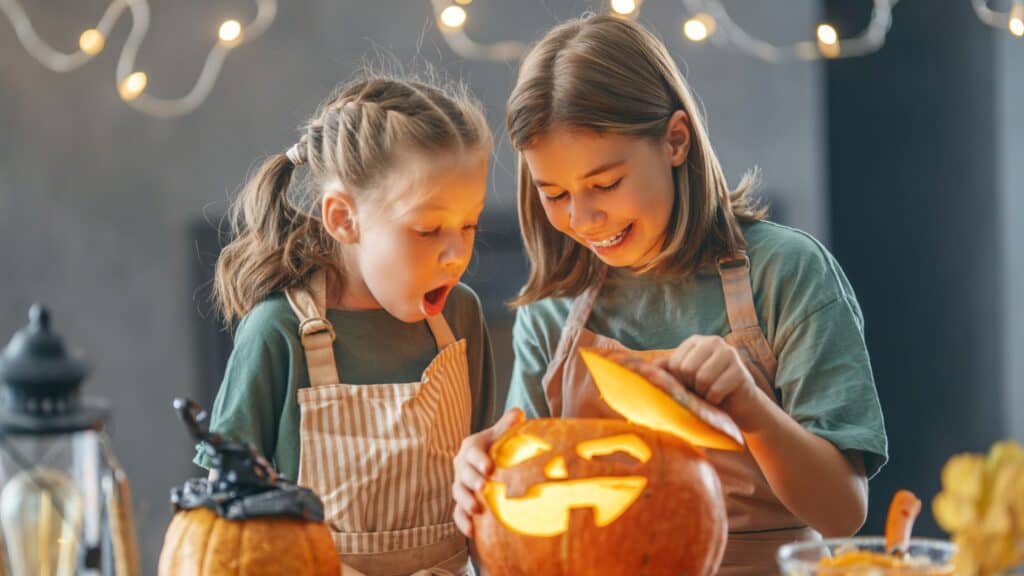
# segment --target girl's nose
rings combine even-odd
[[[605,212],[594,205],[594,203],[582,197],[573,199],[570,209],[570,227],[577,233],[583,235],[587,235],[601,231],[607,219]]]
[[[440,258],[440,263],[443,268],[457,270],[466,266],[471,255],[473,236],[460,230],[451,233],[447,235],[445,247],[442,252]]]

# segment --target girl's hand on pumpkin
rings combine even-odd
[[[711,404],[718,406],[730,415],[742,430],[747,430],[756,416],[750,412],[757,409],[757,386],[737,349],[719,336],[694,335],[686,339],[669,355],[656,360],[655,364],[669,372],[684,385]]]
[[[456,505],[453,516],[458,529],[468,537],[472,537],[472,516],[483,511],[482,505],[475,496],[493,470],[493,463],[488,452],[492,444],[512,427],[524,420],[525,416],[521,409],[513,408],[507,412],[491,427],[465,438],[454,460],[454,482],[452,486],[452,492]]]

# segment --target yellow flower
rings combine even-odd
[[[1012,441],[994,443],[987,455],[959,454],[952,457],[942,469],[942,490],[932,502],[933,512],[938,524],[951,535],[959,550],[955,562],[957,576],[991,576],[1024,563],[1024,447]]]
[[[972,454],[959,454],[952,457],[942,469],[942,490],[933,501],[933,513],[940,527],[950,533],[956,533],[974,522],[977,518],[979,502],[982,496],[984,481],[984,461],[980,456]]]

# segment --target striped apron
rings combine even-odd
[[[465,340],[456,341],[442,314],[426,319],[439,351],[417,382],[349,385],[342,383],[333,352],[334,329],[326,319],[325,273],[315,273],[307,286],[287,291],[288,300],[300,321],[300,334],[312,386],[297,390],[300,413],[300,454],[298,483],[315,491],[323,501],[326,520],[344,564],[344,575],[388,576],[471,575],[467,542],[452,521],[454,505],[450,489],[453,482],[453,459],[463,439],[470,433],[471,403]]]
[[[732,576],[777,574],[775,554],[780,545],[797,540],[821,538],[818,533],[806,526],[778,500],[750,452],[746,449],[741,452],[710,450],[706,451],[720,478],[726,499],[729,527],[729,539],[719,574]],[[651,360],[669,354],[672,350],[632,351],[614,339],[591,332],[585,325],[604,281],[603,275],[600,280],[575,299],[561,336],[555,356],[542,381],[551,416],[578,417],[623,418],[602,400],[577,350],[582,346],[629,351]],[[722,281],[726,310],[731,333],[724,339],[738,349],[760,389],[777,403],[774,386],[777,362],[760,327],[754,304],[749,273],[749,259],[742,251],[737,257],[719,259],[718,270]]]

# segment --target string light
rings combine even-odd
[[[992,10],[988,6],[987,0],[972,0],[972,6],[976,14],[982,22],[992,27],[999,29],[1006,29],[1013,35],[1017,37],[1024,37],[1024,2],[1021,0],[1014,0],[1013,4],[1008,12],[1000,12]]]
[[[102,51],[113,27],[126,10],[131,14],[131,27],[117,62],[115,76],[117,90],[123,101],[141,112],[158,117],[180,116],[194,111],[209,95],[215,83],[227,53],[244,41],[254,40],[267,29],[276,17],[277,0],[255,0],[257,11],[253,20],[244,26],[236,20],[228,20],[222,23],[215,41],[192,88],[184,96],[174,99],[157,98],[145,92],[149,79],[145,73],[136,70],[135,60],[149,27],[150,13],[148,0],[112,0],[95,27],[85,30],[79,37],[79,51],[67,53],[56,50],[38,36],[30,20],[18,0],[0,0],[0,9],[12,24],[20,42],[29,54],[47,68],[55,72],[66,72],[80,67]]]
[[[468,16],[464,10],[463,26],[453,27],[444,25],[444,12],[450,8],[460,8],[453,5],[447,0],[431,0],[435,18],[443,24],[439,28],[448,46],[458,55],[464,58],[478,60],[505,61],[512,61],[517,60],[525,54],[528,48],[525,43],[514,41],[504,41],[492,43],[479,43],[467,35],[464,29],[464,22]],[[470,2],[457,2],[464,5]]]
[[[255,0],[257,14],[246,26],[236,20],[226,20],[219,26],[218,35],[191,90],[185,96],[175,99],[160,99],[145,93],[149,78],[145,73],[135,70],[135,60],[149,25],[149,0],[112,0],[97,25],[82,32],[79,38],[79,50],[69,54],[55,50],[37,35],[28,17],[17,0],[0,0],[0,8],[14,27],[17,37],[28,53],[47,68],[57,72],[66,72],[79,67],[101,52],[113,27],[126,9],[131,13],[132,26],[118,59],[115,76],[118,94],[134,108],[150,115],[164,117],[179,116],[195,110],[210,93],[228,52],[242,43],[259,37],[276,18],[277,0]],[[720,0],[682,0],[685,9],[692,15],[683,24],[683,35],[694,43],[710,39],[718,45],[728,46],[766,61],[776,61],[861,56],[877,51],[883,44],[892,24],[892,9],[899,0],[874,0],[870,22],[859,35],[841,39],[833,26],[826,24],[818,25],[816,41],[805,41],[786,46],[776,46],[751,36],[731,19]],[[455,54],[471,59],[507,61],[520,59],[529,47],[525,43],[514,41],[480,43],[469,37],[464,30],[468,15],[463,7],[472,4],[469,0],[430,0],[444,38]],[[1024,0],[1015,0],[1010,14],[995,13],[987,7],[986,0],[972,0],[976,13],[987,23],[1007,28],[1015,35],[1024,37]],[[609,0],[611,12],[632,18],[638,14],[642,0]]]
[[[610,0],[610,7],[614,13],[624,16],[628,16],[632,15],[638,10],[637,0]]]
[[[829,24],[820,24],[817,29],[816,34],[818,41],[818,48],[822,55],[828,58],[834,58],[838,57],[840,53],[839,44],[839,37],[835,28]]]
[[[713,17],[706,13],[699,13],[686,20],[683,27],[684,34],[688,40],[697,43],[705,41],[707,38],[714,34],[716,26]]]
[[[134,100],[143,93],[148,83],[148,76],[143,72],[133,72],[125,77],[118,85],[118,90],[122,99],[129,102]]]
[[[834,27],[828,24],[820,24],[817,29],[817,35],[819,42],[828,45],[833,45],[837,43],[838,39],[838,34]]]
[[[460,28],[464,25],[467,18],[466,12],[461,6],[451,5],[446,8],[441,12],[440,17],[441,23],[448,28],[456,29]]]
[[[218,36],[221,42],[225,45],[231,47],[237,46],[242,36],[242,25],[236,20],[227,20],[222,23],[218,30]]]
[[[1020,37],[1024,36],[1024,19],[1018,17],[1014,18],[1011,18],[1009,22],[1009,31],[1016,36]]]
[[[1008,25],[1010,32],[1017,37],[1024,37],[1024,4],[1018,2],[1013,5],[1011,10]]]
[[[880,50],[892,25],[892,9],[899,0],[874,0],[870,21],[860,33],[852,37],[840,38],[834,27],[826,24],[818,30],[831,41],[825,42],[820,37],[786,46],[777,46],[753,37],[732,20],[720,0],[682,0],[683,6],[689,15],[682,27],[683,34],[689,41],[697,43],[710,40],[717,45],[731,48],[768,62],[863,56]],[[443,25],[439,27],[446,42],[455,53],[466,59],[506,61],[520,59],[529,47],[525,43],[514,41],[487,43],[477,42],[466,34],[464,25],[468,15],[465,10],[452,4],[452,0],[431,0],[435,16]],[[636,17],[642,6],[642,0],[609,0],[610,12],[623,16]],[[457,26],[448,25],[444,14],[453,8],[462,10]],[[471,0],[454,0],[457,4],[466,5]]]
[[[720,0],[683,0],[684,9],[692,15],[683,26],[683,33],[690,41],[701,42],[708,38],[717,45],[734,49],[768,62],[862,56],[875,52],[881,48],[892,25],[892,9],[899,0],[874,0],[870,20],[864,30],[852,37],[840,38],[835,28],[828,24],[820,24],[817,29],[817,37],[813,40],[799,42],[786,46],[775,45],[751,36],[731,18]],[[703,23],[706,30],[704,34],[699,23]]]
[[[105,45],[105,36],[99,31],[93,28],[83,31],[79,38],[79,46],[81,51],[90,56],[95,56],[101,52]]]

